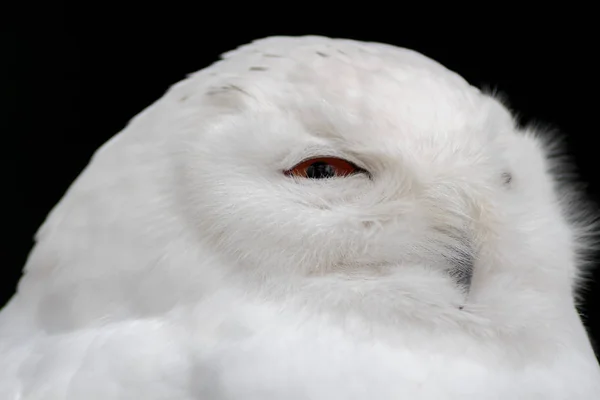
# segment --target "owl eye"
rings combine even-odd
[[[319,157],[306,160],[298,164],[289,170],[285,171],[285,175],[313,179],[321,179],[337,177],[342,177],[358,173],[365,172],[364,170],[350,162],[342,159],[331,157]]]

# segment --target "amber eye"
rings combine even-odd
[[[341,177],[365,171],[349,162],[342,159],[331,157],[320,157],[303,161],[284,173],[288,176],[293,176],[314,179],[322,179],[336,177]]]

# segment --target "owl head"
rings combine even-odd
[[[153,313],[233,281],[246,288],[270,288],[281,294],[298,289],[298,282],[327,282],[326,291],[348,282],[363,296],[367,287],[383,287],[392,281],[389,292],[443,304],[458,310],[506,307],[534,298],[570,302],[592,226],[572,188],[562,185],[554,162],[552,143],[534,129],[520,127],[502,101],[469,85],[464,79],[417,52],[386,45],[316,37],[262,39],[224,55],[222,60],[177,84],[100,149],[40,230],[21,290],[41,286],[33,277],[42,275],[55,283],[42,291],[43,304],[56,305],[70,295],[68,321],[85,318],[79,307],[95,307],[106,314]]]

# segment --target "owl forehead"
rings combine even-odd
[[[241,115],[255,120],[257,115],[266,115],[265,127],[277,127],[277,136],[309,135],[331,141],[364,152],[370,149],[377,153],[392,151],[400,146],[405,151],[434,154],[470,151],[480,151],[489,139],[485,132],[489,123],[490,111],[504,113],[496,104],[490,107],[490,103],[498,103],[440,64],[414,51],[381,44],[315,37],[298,38],[272,38],[260,40],[225,54],[222,60],[193,75],[175,90],[180,98],[204,98],[203,104],[191,103],[188,111],[205,104],[216,105],[228,116]],[[288,120],[302,129],[289,129]],[[267,118],[285,120],[279,124],[275,124]],[[257,134],[264,135],[265,130],[256,128]]]
[[[235,105],[236,111],[243,105],[257,111],[273,108],[296,117],[311,131],[327,135],[341,134],[344,139],[367,130],[371,135],[380,132],[386,137],[393,132],[415,136],[420,136],[464,130],[466,125],[473,124],[480,105],[482,95],[459,76],[429,58],[410,50],[385,45],[316,37],[299,38],[271,38],[258,41],[225,54],[223,60],[215,64],[201,75],[210,76],[207,93],[221,103]]]
[[[459,86],[467,84],[460,76],[433,60],[413,50],[377,43],[362,42],[344,39],[334,39],[315,36],[303,37],[273,37],[259,40],[224,54],[221,61],[215,64],[214,68],[226,73],[240,74],[246,72],[268,72],[272,75],[287,77],[298,71],[298,67],[302,67],[306,70],[315,70],[325,74],[329,71],[340,77],[359,74],[363,72],[372,72],[388,74],[400,80],[408,78],[415,72],[427,73],[431,75],[444,76],[447,81]]]

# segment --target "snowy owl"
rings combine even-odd
[[[124,399],[164,400],[563,399],[600,399],[600,369],[575,306],[585,260],[595,229],[576,192],[562,182],[552,144],[532,129],[520,127],[505,105],[495,97],[469,85],[463,78],[417,52],[382,44],[309,36],[264,38],[225,54],[221,60],[172,86],[164,96],[130,121],[125,129],[102,146],[40,228],[16,294],[0,314],[0,400],[101,400]]]

